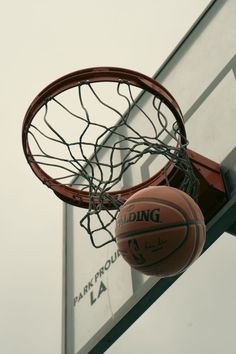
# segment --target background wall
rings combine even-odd
[[[46,85],[60,76],[72,71],[92,66],[109,65],[131,68],[152,76],[164,60],[170,53],[210,1],[204,0],[170,0],[166,1],[156,0],[137,1],[133,0],[67,1],[44,0],[38,1],[23,0],[19,2],[2,2],[0,18],[1,48],[1,139],[1,189],[0,238],[1,242],[0,255],[0,352],[6,354],[56,354],[61,352],[61,338],[62,246],[62,203],[34,177],[23,156],[21,144],[21,126],[26,109],[36,94]],[[148,318],[148,325],[144,321],[151,314],[150,310],[129,332],[128,342],[112,349],[114,353],[124,353],[131,352],[127,347],[138,348],[140,344],[133,342],[134,334],[137,342],[141,328],[148,328],[153,321],[152,317]],[[159,306],[161,317],[168,319],[163,299]],[[155,353],[151,339],[148,353]],[[173,349],[169,353],[178,353]]]

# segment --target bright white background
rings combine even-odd
[[[34,177],[25,160],[21,145],[21,126],[25,111],[33,98],[42,88],[55,79],[72,71],[92,66],[106,65],[127,67],[152,76],[184,35],[209,2],[209,0],[147,0],[143,1],[131,0],[84,0],[57,1],[53,0],[23,0],[16,2],[2,2],[0,17],[1,55],[1,102],[0,106],[1,120],[0,142],[1,146],[1,162],[0,265],[0,354],[61,354],[62,298],[62,203]],[[182,283],[180,282],[159,300],[158,311],[148,311],[108,352],[113,354],[140,353],[156,353],[155,338],[159,329],[166,346],[158,349],[161,354],[174,354],[213,353],[203,345],[195,352],[196,331],[206,336],[206,342],[212,343],[215,338],[210,329],[211,325],[210,318],[206,318],[204,323],[195,322],[191,314],[191,306],[183,313],[184,302],[189,295],[174,297]],[[204,306],[218,299],[220,312],[212,311],[213,321],[228,321],[230,310],[223,311],[229,297],[234,293],[228,292],[223,305],[218,291],[219,277],[214,280],[214,266],[209,272],[208,278],[202,277],[203,281],[200,292],[192,305],[204,313]],[[231,282],[220,273],[221,281],[226,283],[225,288],[233,290]],[[231,353],[218,345],[214,353]],[[220,256],[223,248],[217,242],[216,249]],[[183,316],[185,320],[179,327],[175,326]],[[227,333],[222,333],[226,342],[234,336],[228,338]],[[190,278],[191,287],[198,287]],[[201,257],[208,267],[207,261],[205,256]],[[157,313],[161,320],[156,324]],[[227,325],[227,331],[235,327]],[[149,330],[155,326],[156,332]],[[197,264],[192,272],[197,271]],[[212,279],[211,288],[208,280]],[[167,335],[171,329],[171,336]],[[186,335],[186,342],[182,341]]]

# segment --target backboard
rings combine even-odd
[[[207,10],[154,76],[154,78],[164,86],[173,94],[183,111],[190,148],[195,151],[220,164],[229,196],[229,201],[222,209],[207,225],[207,239],[205,250],[225,231],[236,234],[236,186],[234,182],[236,178],[236,143],[235,139],[236,123],[236,84],[235,80],[236,72],[236,29],[235,22],[236,4],[234,0],[213,1]],[[64,346],[66,354],[102,353],[161,295],[176,281],[178,277],[162,279],[142,275],[133,270],[123,261],[114,243],[108,245],[100,249],[94,249],[84,230],[80,227],[79,222],[84,213],[83,209],[64,204],[64,303],[65,325],[64,331],[65,339]],[[157,169],[157,163],[154,156],[150,156],[138,164],[138,173],[132,175],[126,174],[123,179],[120,187],[127,187],[151,176]],[[148,111],[151,105],[147,95],[140,95],[139,106]],[[139,121],[139,115],[135,110],[132,119]],[[106,151],[101,151],[101,159],[105,157]],[[122,160],[122,155],[115,157]]]

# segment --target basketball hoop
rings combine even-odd
[[[110,228],[114,221],[121,205],[134,193],[146,187],[154,185],[167,185],[176,187],[184,191],[197,201],[199,196],[199,174],[192,163],[187,148],[188,142],[181,111],[177,103],[170,93],[156,81],[142,74],[130,70],[111,67],[101,67],[82,70],[66,75],[49,85],[34,99],[25,116],[22,133],[24,153],[31,168],[38,178],[53,191],[60,199],[69,204],[87,209],[86,215],[79,221],[88,233],[94,246],[100,247],[115,240]],[[126,188],[120,187],[124,174],[138,166],[139,161],[151,155],[160,157],[164,162],[151,178]],[[136,95],[141,96],[143,90],[149,93],[152,98],[152,112],[146,112],[145,107],[139,104]],[[96,242],[95,235],[99,230],[106,230],[108,236],[105,242]],[[140,125],[133,118],[133,111],[139,112],[141,116]],[[102,161],[101,152],[105,149],[108,157],[106,161]],[[117,152],[122,153],[122,160],[118,161],[116,157]],[[106,222],[102,216],[103,212],[107,213]],[[109,118],[102,122],[105,112]],[[102,97],[105,91],[106,97]]]

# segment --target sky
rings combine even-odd
[[[21,143],[21,128],[24,115],[30,103],[40,90],[54,80],[63,75],[76,70],[94,66],[106,65],[130,68],[152,76],[175,47],[209,2],[205,0],[148,0],[144,2],[133,0],[68,1],[42,0],[23,0],[15,3],[7,2],[2,3],[0,18],[1,48],[1,116],[2,128],[0,134],[2,172],[0,177],[1,181],[1,202],[0,225],[1,229],[0,268],[0,352],[6,354],[61,354],[62,320],[62,238],[63,210],[61,202],[35,178],[27,164],[23,154]],[[148,328],[154,320],[152,312],[148,311],[107,353],[131,354],[133,347],[136,353],[144,353],[144,348],[141,344],[143,333],[148,343],[147,353],[155,353],[154,341]],[[188,311],[187,317],[188,328],[178,327],[176,337],[182,332],[189,336],[183,351],[182,344],[176,339],[175,344],[180,347],[175,350],[167,337],[169,347],[161,353],[186,354],[194,354],[188,349],[193,345],[193,326],[201,333],[201,325],[193,324]],[[170,324],[166,310],[167,302],[179,307],[184,300],[180,295],[175,303],[175,288],[159,301],[159,309],[162,320],[157,326],[168,329]],[[219,313],[215,315],[215,322],[219,319],[227,321],[227,315],[220,306],[220,298],[216,298],[219,304]],[[215,296],[214,287],[218,284],[212,284],[212,293],[207,295],[206,305]],[[182,312],[175,311],[176,318],[183,316]],[[222,280],[227,281],[222,273]],[[213,275],[215,269],[210,269]]]

